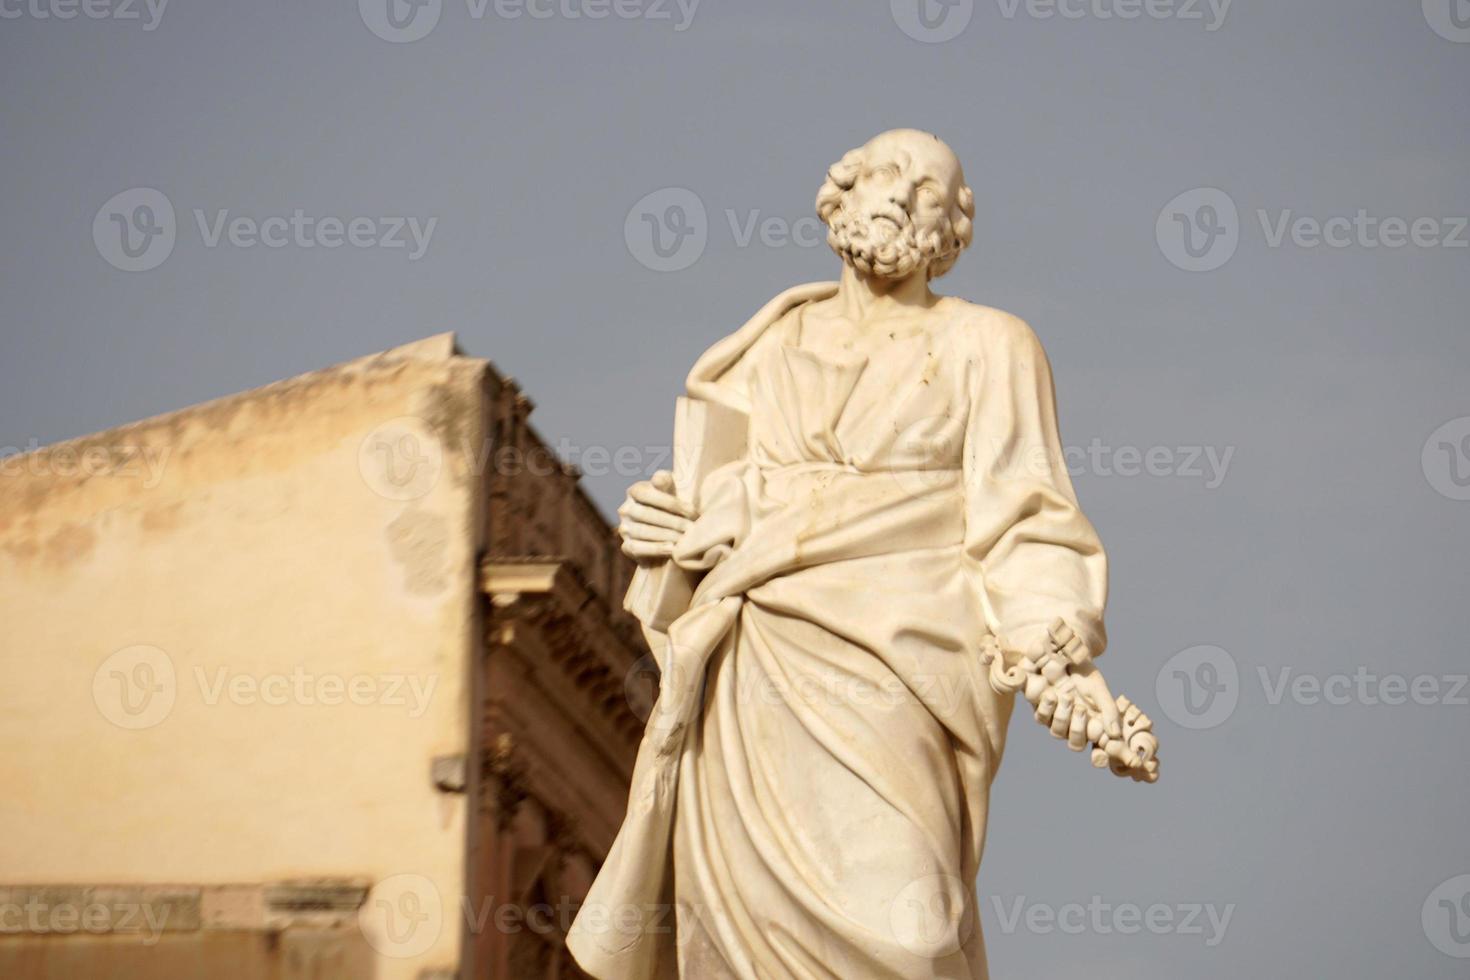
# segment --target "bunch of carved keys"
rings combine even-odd
[[[1091,747],[1091,763],[1098,768],[1109,767],[1115,774],[1143,782],[1156,782],[1159,774],[1158,743],[1150,718],[1124,696],[1115,698],[1121,725],[1121,738],[1107,732],[1099,706],[1075,684],[1074,671],[1088,659],[1080,638],[1060,619],[1050,627],[1051,648],[1038,660],[1027,655],[1007,669],[1003,654],[992,636],[987,642],[982,661],[988,666],[990,683],[999,694],[1014,694],[1019,690],[1035,710],[1036,719],[1059,738],[1064,738],[1075,752]]]

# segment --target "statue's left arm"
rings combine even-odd
[[[1091,657],[1099,656],[1107,643],[1103,617],[1107,594],[1107,562],[1099,536],[1078,505],[1060,442],[1050,366],[1041,345],[1026,322],[1000,311],[979,311],[968,369],[969,409],[964,452],[966,525],[965,550],[982,578],[992,633],[1007,651],[1038,657],[1050,648],[1049,628],[1059,619],[1068,624]]]
[[[1104,610],[1107,594],[1107,560],[1096,532],[1078,506],[1060,440],[1050,366],[1037,338],[1022,320],[997,311],[982,312],[967,372],[970,402],[964,449],[966,554],[980,578],[993,645],[989,656],[993,687],[1022,693],[1036,709],[1036,719],[1078,752],[1091,745],[1093,764],[1148,783],[1158,777],[1157,744],[1149,718],[1124,698],[1115,698],[1092,662],[1105,648]]]

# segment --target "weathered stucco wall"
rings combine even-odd
[[[0,976],[93,975],[76,963],[86,949],[127,948],[136,961],[137,938],[97,917],[62,920],[26,887],[65,885],[235,886],[196,927],[154,935],[160,949],[232,948],[226,932],[340,921],[345,975],[396,978],[456,967],[461,939],[457,915],[466,859],[466,795],[435,788],[431,760],[469,753],[471,652],[479,648],[476,560],[484,534],[481,459],[485,362],[457,356],[445,336],[0,463],[0,831],[0,894],[0,932]],[[356,883],[376,887],[356,912],[269,892],[271,883],[324,879],[339,901]],[[83,900],[62,890],[48,892],[57,906]]]

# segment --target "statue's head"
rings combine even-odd
[[[930,280],[946,274],[973,238],[974,198],[955,153],[935,135],[916,130],[900,129],[882,133],[860,148],[850,151],[831,167],[817,198],[817,212],[829,229],[828,243],[839,256],[863,275],[902,280],[922,269]]]

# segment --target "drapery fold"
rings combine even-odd
[[[987,634],[1022,637],[1061,616],[1101,653],[1106,569],[1102,549],[1076,502],[1060,450],[1049,369],[1029,327],[1006,314],[947,299],[935,310],[935,329],[899,339],[879,357],[816,353],[799,346],[802,305],[833,295],[833,284],[813,284],[786,292],[700,358],[688,380],[689,393],[749,415],[748,456],[713,472],[700,489],[702,511],[676,547],[673,561],[703,575],[688,610],[651,638],[662,673],[659,697],[635,766],[627,818],[567,940],[580,966],[599,980],[638,980],[677,975],[705,978],[985,978],[974,886],[984,839],[989,787],[1000,762],[1012,702],[991,692],[978,659]]]

